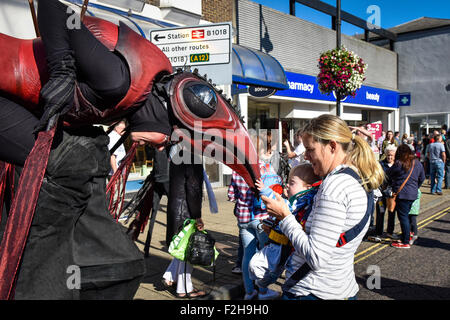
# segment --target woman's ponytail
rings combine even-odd
[[[363,185],[367,191],[370,191],[376,189],[383,183],[384,179],[384,171],[379,163],[375,158],[374,153],[369,144],[364,139],[357,135],[352,138],[352,144],[349,148],[347,159],[352,164],[358,169]]]

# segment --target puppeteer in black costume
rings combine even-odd
[[[11,207],[4,205],[2,224],[4,228],[0,250],[0,299],[132,299],[145,271],[142,254],[109,214],[105,191],[105,183],[109,170],[108,136],[94,124],[111,124],[125,117],[130,125],[128,129],[134,142],[147,143],[162,149],[173,130],[185,129],[191,133],[196,129],[200,133],[212,128],[234,132],[223,139],[223,145],[206,140],[195,146],[191,136],[180,134],[192,147],[192,152],[201,153],[208,144],[215,144],[217,153],[223,153],[223,159],[233,159],[227,165],[244,177],[250,186],[259,177],[255,151],[246,131],[229,102],[204,78],[189,72],[173,72],[169,61],[159,49],[123,24],[119,26],[97,18],[86,17],[79,29],[68,29],[66,22],[68,17],[67,7],[56,0],[38,0],[38,19],[41,38],[30,40],[17,39],[0,33],[0,140],[0,196],[7,194],[6,189],[13,191]],[[16,166],[21,172],[20,180],[15,179],[16,188],[10,189],[4,181],[12,182],[11,165]],[[80,288],[72,277],[78,268],[80,272]],[[236,147],[238,139],[249,143]],[[201,120],[201,128],[195,128],[194,122]]]

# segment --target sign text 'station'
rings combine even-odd
[[[214,24],[210,25],[180,28],[175,28],[152,30],[150,34],[150,39],[169,59],[174,67],[188,65],[226,64],[230,63],[231,49],[231,29],[230,24]]]

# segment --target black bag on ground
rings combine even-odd
[[[215,240],[209,233],[201,231],[196,231],[190,236],[188,245],[186,253],[186,261],[193,265],[206,266],[211,266],[215,264],[215,252],[214,248]]]
[[[215,260],[216,256],[215,253],[216,251],[214,246],[215,244],[215,239],[209,234],[205,231],[200,231],[196,230],[189,238],[189,241],[185,253],[185,268],[184,273],[186,274],[186,267],[187,263],[194,265],[207,267],[213,266],[213,279],[212,286],[215,281]],[[187,293],[186,276],[185,277],[185,289]]]

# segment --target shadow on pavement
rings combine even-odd
[[[437,248],[446,250],[450,250],[450,244],[448,243],[444,243],[439,240],[421,237],[419,233],[419,237],[414,244],[414,245],[422,247],[432,248],[435,249]],[[448,230],[444,230],[442,231],[448,232]]]
[[[396,300],[445,300],[450,299],[450,287],[443,287],[426,285],[416,284],[407,283],[393,279],[381,277],[381,289],[375,289],[369,290],[374,293],[383,296]],[[364,287],[366,283],[366,279],[357,276],[357,282]]]
[[[443,229],[439,228],[429,227],[426,229],[431,230],[437,232],[446,233],[450,233],[450,230]],[[436,221],[441,222],[443,221],[436,220]]]

